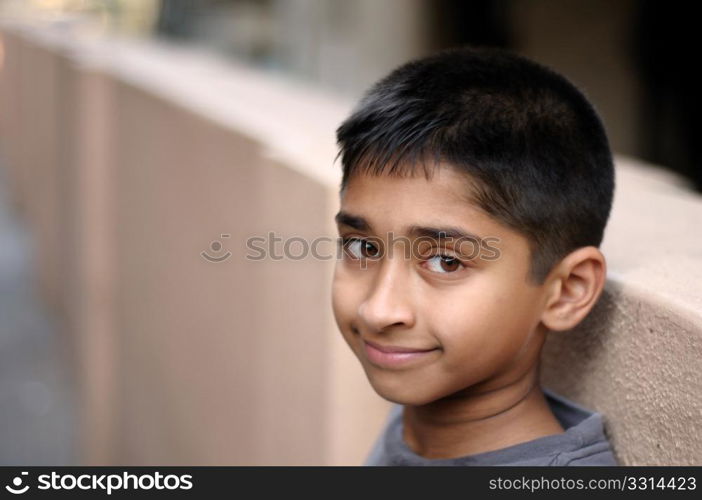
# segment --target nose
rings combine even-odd
[[[379,332],[390,326],[401,326],[410,327],[414,325],[415,317],[412,306],[407,272],[402,261],[390,259],[385,261],[379,269],[368,296],[359,306],[358,316],[370,332]]]

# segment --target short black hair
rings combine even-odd
[[[604,126],[593,106],[576,86],[553,70],[519,55],[502,49],[469,46],[448,50],[403,64],[371,87],[351,115],[336,131],[343,172],[340,194],[344,192],[350,178],[357,173],[412,175],[419,162],[428,178],[427,159],[434,158],[434,167],[443,161],[464,173],[472,186],[472,198],[479,207],[500,222],[527,236],[532,258],[529,278],[537,284],[542,283],[554,265],[570,252],[584,246],[600,246],[611,208],[614,189],[614,165]]]

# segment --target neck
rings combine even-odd
[[[496,450],[546,436],[565,432],[553,414],[538,383],[538,367],[517,380],[489,389],[472,388],[426,405],[405,407],[403,415],[403,437],[408,446],[417,454],[429,459],[452,458]]]

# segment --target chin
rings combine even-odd
[[[408,406],[421,406],[432,402],[438,399],[430,395],[417,390],[416,386],[393,384],[385,384],[373,379],[369,379],[371,385],[377,394],[384,399],[392,403]]]

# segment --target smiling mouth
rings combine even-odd
[[[369,361],[374,365],[386,368],[404,367],[421,361],[432,355],[435,352],[440,348],[422,349],[400,346],[383,346],[363,339],[363,347]]]

